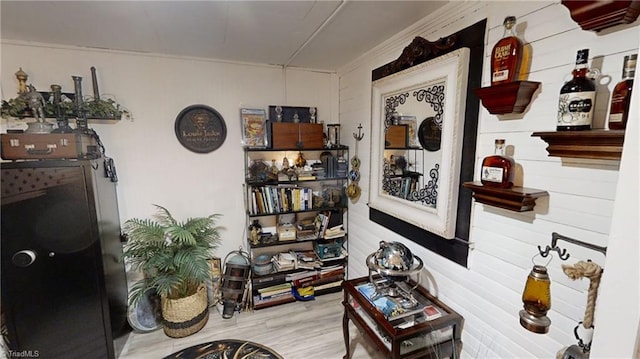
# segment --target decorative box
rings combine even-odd
[[[294,226],[292,225],[280,225],[277,229],[279,241],[295,241],[296,239],[296,230]]]
[[[303,123],[295,123],[271,122],[271,138],[272,149],[320,149],[324,147],[323,134],[323,124]]]
[[[316,253],[320,259],[326,259],[338,257],[342,254],[342,246],[344,242],[344,237],[340,238],[333,239],[326,242],[322,242],[318,241],[314,242],[314,249]]]
[[[385,134],[385,148],[406,148],[408,144],[408,125],[390,125]]]

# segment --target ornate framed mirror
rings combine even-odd
[[[464,182],[472,180],[475,161],[479,100],[471,90],[481,85],[486,19],[433,43],[417,36],[398,59],[372,71],[372,123],[370,188],[369,195],[370,219],[423,246],[465,266],[467,262],[471,203],[471,192],[460,185]]]

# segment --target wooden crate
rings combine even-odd
[[[323,124],[301,123],[291,123],[273,122],[271,125],[271,149],[294,149],[298,148],[303,149],[319,149],[323,148]],[[299,142],[302,146],[297,146]]]

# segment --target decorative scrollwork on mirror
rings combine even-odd
[[[471,192],[463,188],[460,184],[473,178],[479,101],[471,89],[481,86],[481,80],[486,19],[435,42],[416,37],[403,51],[398,59],[372,71],[372,136],[370,186],[369,195],[370,219],[466,267],[467,262],[471,203]]]

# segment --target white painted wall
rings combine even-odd
[[[611,88],[620,79],[623,56],[638,51],[639,23],[599,34],[582,30],[570,17],[567,9],[558,2],[518,1],[495,2],[454,2],[404,31],[340,70],[340,121],[351,146],[356,142],[349,135],[362,122],[366,136],[360,144],[362,197],[350,207],[349,277],[366,275],[365,257],[377,249],[380,239],[399,241],[407,245],[424,260],[427,274],[425,284],[443,300],[465,317],[463,357],[471,358],[552,358],[563,347],[574,344],[573,329],[585,314],[587,280],[573,282],[564,275],[560,266],[591,258],[604,267],[606,258],[601,254],[560,241],[572,256],[566,263],[556,257],[549,266],[552,283],[552,309],[549,314],[553,323],[548,335],[531,334],[519,325],[518,311],[522,308],[521,295],[525,279],[532,266],[532,257],[538,253],[537,246],[550,244],[552,231],[601,246],[608,246],[620,163],[615,161],[573,160],[546,156],[546,142],[530,136],[533,131],[555,131],[558,94],[563,82],[569,79],[577,49],[590,48],[590,57],[596,57],[593,64],[611,77],[609,83],[599,86],[594,128],[604,128]],[[369,139],[371,132],[371,70],[397,58],[416,35],[433,41],[488,17],[488,26],[482,86],[490,84],[488,56],[493,45],[503,35],[502,20],[508,15],[518,16],[518,34],[533,47],[529,80],[542,82],[541,88],[524,116],[499,118],[482,108],[480,113],[476,164],[478,168],[482,158],[493,153],[494,138],[504,138],[514,151],[513,157],[522,168],[517,185],[549,191],[549,198],[538,201],[535,212],[517,213],[478,204],[473,206],[471,238],[474,247],[469,257],[469,268],[463,268],[368,220],[367,198],[369,191]],[[637,332],[637,323],[620,323],[621,313],[614,322],[602,327],[609,332],[599,342],[603,347],[616,336],[614,331],[628,328],[633,339]],[[627,341],[617,353],[603,348],[599,357],[628,357],[622,354],[632,352],[635,344]],[[637,255],[617,253],[628,264],[634,264],[637,273]],[[603,288],[618,289],[609,283],[620,279],[604,277]],[[630,295],[630,300],[618,303],[638,306],[637,296]],[[637,169],[630,179],[637,188],[638,176]],[[637,233],[625,240],[637,241]],[[603,297],[621,295],[617,291]]]
[[[108,155],[115,160],[119,178],[117,186],[121,220],[137,217],[147,217],[156,211],[151,204],[159,204],[169,208],[178,219],[217,213],[223,214],[218,224],[223,227],[223,243],[216,254],[223,257],[243,244],[245,223],[242,185],[244,171],[240,129],[239,110],[243,107],[267,109],[269,105],[312,106],[318,107],[318,118],[326,123],[337,122],[337,79],[335,74],[301,70],[283,70],[279,67],[253,64],[238,64],[198,59],[63,47],[51,45],[6,42],[2,43],[1,85],[3,99],[15,97],[17,83],[14,74],[20,67],[30,75],[28,81],[41,91],[47,91],[52,83],[62,85],[64,92],[73,92],[72,75],[83,76],[83,94],[92,96],[90,66],[96,66],[101,95],[111,94],[133,114],[133,119],[110,124],[91,124],[103,141]],[[174,123],[177,115],[184,108],[193,104],[205,104],[217,110],[225,120],[227,128],[227,139],[219,149],[207,154],[197,154],[181,146],[174,133]],[[26,127],[23,121],[9,122],[2,120],[2,132],[8,127]]]
[[[116,94],[118,101],[132,111],[135,119],[112,124],[92,124],[107,147],[107,154],[115,159],[120,179],[118,190],[121,220],[152,214],[151,203],[164,204],[179,217],[223,213],[220,225],[225,227],[221,257],[243,243],[244,217],[242,198],[243,167],[238,118],[240,106],[266,108],[269,104],[317,105],[320,119],[328,123],[340,121],[343,132],[341,138],[355,151],[352,134],[361,122],[365,136],[357,151],[362,160],[362,197],[349,208],[350,278],[367,274],[363,259],[376,249],[379,239],[405,242],[425,262],[428,288],[465,317],[463,356],[469,358],[552,358],[561,347],[576,343],[571,332],[584,313],[587,283],[569,281],[561,271],[558,258],[551,263],[552,291],[551,332],[547,335],[536,335],[523,330],[518,323],[521,292],[537,246],[549,244],[552,231],[603,246],[625,235],[612,229],[619,163],[607,161],[576,161],[547,157],[544,141],[529,136],[534,131],[554,130],[558,90],[572,69],[576,50],[590,47],[592,56],[603,56],[600,68],[615,81],[619,80],[623,55],[638,51],[638,27],[599,34],[580,30],[559,2],[520,1],[516,2],[454,2],[387,41],[339,71],[338,75],[299,70],[283,70],[274,66],[217,62],[207,60],[7,42],[2,42],[0,85],[3,99],[13,97],[17,86],[14,74],[20,66],[30,75],[29,81],[42,91],[55,82],[72,93],[72,75],[84,76],[84,94],[90,94],[90,66],[96,66],[102,94]],[[551,197],[539,202],[534,213],[516,214],[475,203],[471,235],[475,247],[469,258],[469,268],[463,268],[369,221],[367,203],[370,136],[371,70],[395,59],[417,34],[433,41],[488,17],[487,52],[502,34],[501,22],[505,15],[517,15],[520,35],[534,47],[530,80],[542,82],[542,88],[522,118],[501,120],[481,109],[477,161],[492,152],[493,139],[499,136],[515,147],[514,157],[524,170],[519,185],[547,190]],[[209,154],[195,154],[181,147],[175,137],[172,126],[180,109],[199,102],[216,108],[226,120],[228,133],[224,146]],[[637,332],[637,308],[630,326],[618,315],[602,323],[603,333],[596,332],[595,352],[600,357],[624,357],[633,350],[633,338],[614,343],[617,329]],[[607,273],[603,279],[601,298],[613,306],[634,304],[633,298],[619,303],[613,299],[626,294]],[[589,258],[605,264],[603,257],[583,249],[568,245],[572,258],[568,262]],[[637,260],[618,246],[615,257],[624,265],[635,266],[637,284]],[[598,97],[599,114],[596,124],[604,126],[607,96]],[[597,308],[596,327],[603,316],[621,308]],[[632,171],[625,183],[637,186],[639,173]],[[484,85],[489,84],[488,63],[485,57]],[[1,130],[20,125],[3,121]],[[627,279],[633,284],[634,268],[627,268],[632,273]],[[633,148],[624,152],[634,161]]]

